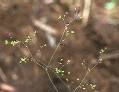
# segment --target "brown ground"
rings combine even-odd
[[[20,48],[17,46],[5,45],[3,44],[4,40],[8,39],[12,39],[25,40],[29,34],[32,38],[32,42],[28,44],[30,50],[33,55],[37,60],[42,59],[41,61],[45,64],[48,64],[50,57],[54,50],[54,48],[49,45],[47,38],[46,32],[44,30],[37,27],[33,24],[32,19],[35,18],[41,20],[46,19],[46,23],[52,27],[56,29],[57,33],[53,35],[57,42],[58,43],[64,28],[65,24],[62,20],[58,20],[58,16],[64,14],[67,10],[69,13],[65,19],[65,22],[69,22],[72,18],[73,20],[74,10],[73,12],[74,7],[78,5],[75,1],[73,5],[71,0],[53,0],[53,3],[49,4],[43,0],[28,0],[0,0],[0,59],[0,84],[5,83],[14,87],[19,92],[56,92],[51,83],[45,71],[41,67],[29,60],[28,64],[20,64],[19,62],[21,57],[30,56],[28,52],[24,46],[20,44]],[[56,86],[60,92],[69,92],[66,86],[63,85],[62,80],[67,86],[70,85],[71,90],[75,88],[80,82],[85,75],[86,71],[85,67],[93,67],[98,61],[99,55],[103,59],[102,63],[95,67],[94,69],[85,79],[86,83],[92,83],[96,85],[96,88],[92,90],[92,89],[87,86],[85,90],[80,89],[76,92],[118,92],[119,88],[119,41],[118,36],[119,38],[119,11],[118,6],[113,10],[108,11],[103,8],[104,4],[107,0],[93,0],[93,1],[87,25],[83,24],[83,20],[78,20],[73,22],[69,28],[69,30],[73,30],[75,33],[67,37],[66,37],[65,41],[60,44],[60,46],[51,63],[52,67],[61,67],[58,63],[63,57],[63,61],[60,61],[65,65],[63,68],[65,72],[65,76],[61,77],[62,81],[50,70],[49,71],[51,78]],[[105,48],[106,46],[107,50],[103,54],[99,54],[100,50]],[[80,6],[79,10],[82,11],[84,4],[83,6],[81,2],[79,5]],[[37,32],[37,36],[33,37],[34,31],[35,29]],[[71,60],[71,63],[67,65],[66,62],[67,60]],[[44,44],[48,44],[46,47],[42,47]],[[85,60],[85,66],[81,63]],[[70,71],[72,73],[69,75],[66,73]],[[66,78],[70,79],[67,83]],[[79,81],[75,80],[79,77]],[[113,15],[110,18],[109,14]],[[83,0],[78,0],[81,1]]]

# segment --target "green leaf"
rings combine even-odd
[[[105,8],[110,10],[111,9],[115,8],[116,4],[115,2],[109,2],[105,4]]]

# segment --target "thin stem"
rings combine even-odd
[[[67,30],[64,30],[61,36],[60,40],[58,44],[51,57],[47,66],[49,66],[51,64],[52,60],[58,49],[63,39],[64,35],[66,31]]]
[[[46,65],[41,62],[38,63],[37,61],[33,56],[28,46],[27,45],[26,46],[24,42],[23,44],[26,48],[28,52],[29,50],[29,53],[32,58],[34,63],[40,66],[44,69],[45,69]]]
[[[64,29],[63,33],[62,34],[59,42],[52,55],[51,56],[51,57],[47,66],[49,66],[51,64],[52,60],[54,57],[54,56],[56,53],[64,37],[65,33],[67,30],[68,29]],[[64,27],[67,27],[76,19],[74,19],[70,21],[67,26]]]
[[[77,86],[72,92],[74,92],[78,89],[79,89],[80,86],[86,78],[89,73],[89,71],[87,71],[84,77],[80,83],[81,84]]]
[[[59,92],[57,88],[53,82],[51,78],[47,68],[45,70],[51,83],[56,91],[57,92]]]
[[[24,44],[27,49],[32,57],[33,58],[33,62],[39,66],[41,66],[44,70],[45,68],[45,70],[47,74],[49,79],[56,91],[57,92],[58,92],[58,90],[52,80],[49,73],[46,65],[40,62],[37,62],[37,61],[33,56],[31,52],[28,47],[29,46],[27,46]]]
[[[77,86],[72,92],[75,92],[78,88],[79,90],[80,85],[81,85],[88,75],[99,63],[99,62],[95,64],[90,70],[90,72],[88,69],[84,77],[80,83],[81,84]]]
[[[62,80],[58,74],[54,72],[52,67],[49,67],[49,68],[60,80],[63,84],[65,86],[68,88],[69,92],[71,92],[71,91],[64,81]]]

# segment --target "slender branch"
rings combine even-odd
[[[53,82],[51,78],[47,68],[45,70],[51,83],[56,91],[57,92],[59,92],[57,88]]]
[[[71,92],[71,91],[64,81],[62,80],[58,74],[54,72],[52,67],[49,67],[49,68],[60,80],[64,86],[66,86],[69,91],[70,92]]]
[[[3,81],[6,82],[8,81],[6,74],[4,73],[1,67],[0,68],[0,76]]]
[[[98,61],[90,70],[88,69],[83,79],[81,80],[80,85],[77,86],[72,92],[74,92],[78,89],[79,89],[80,86],[86,78],[91,71],[100,63]]]
[[[66,31],[67,30],[64,30],[61,36],[61,38],[58,44],[51,57],[49,61],[48,66],[50,65],[52,60],[58,49],[63,39],[64,35]]]
[[[27,45],[26,46],[24,42],[23,44],[26,48],[28,52],[29,50],[29,53],[33,60],[33,62],[40,66],[44,69],[45,69],[46,65],[41,62],[40,60],[39,64],[32,54],[28,46]]]

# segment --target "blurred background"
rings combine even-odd
[[[118,92],[119,90],[119,28],[119,0],[0,0],[0,92]],[[46,70],[48,64],[51,67]],[[42,67],[44,65],[45,69]]]

